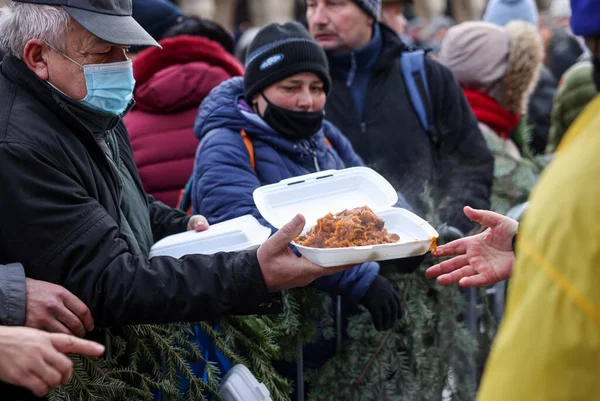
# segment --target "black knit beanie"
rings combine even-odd
[[[312,72],[319,76],[323,81],[325,93],[329,93],[331,85],[331,79],[329,74],[327,58],[325,52],[311,36],[303,26],[295,22],[289,22],[282,25],[276,23],[268,25],[260,30],[249,47],[244,78],[245,99],[249,102],[258,93],[273,84],[301,72]]]

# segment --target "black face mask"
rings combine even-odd
[[[303,112],[288,110],[277,106],[273,104],[261,93],[268,105],[262,117],[265,122],[278,133],[287,138],[296,141],[310,137],[318,132],[322,127],[324,116],[324,111],[308,112]]]

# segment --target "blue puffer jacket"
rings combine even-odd
[[[213,224],[251,213],[264,225],[272,228],[261,216],[253,202],[253,191],[261,186],[276,183],[284,179],[328,169],[338,169],[362,165],[362,160],[354,151],[346,138],[331,123],[325,122],[322,130],[309,139],[296,142],[286,139],[277,133],[243,103],[243,79],[234,78],[224,82],[213,90],[201,105],[194,129],[196,135],[201,141],[196,154],[192,191],[193,213],[203,215]],[[358,303],[379,272],[378,263],[366,263],[349,270],[316,280],[312,285],[316,288],[337,295],[343,295],[346,302]],[[255,155],[255,171],[251,166],[249,154],[240,133],[244,129],[252,141]],[[325,143],[325,136],[331,142],[332,148]]]

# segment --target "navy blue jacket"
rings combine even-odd
[[[354,151],[348,140],[332,124],[325,122],[322,130],[308,139],[299,141],[291,141],[278,134],[245,105],[242,78],[233,78],[216,87],[201,105],[194,129],[196,135],[201,141],[196,154],[192,192],[193,213],[204,215],[213,224],[248,214],[255,216],[263,225],[272,228],[260,214],[253,201],[253,191],[261,186],[276,183],[284,179],[328,169],[338,169],[363,165],[362,160]],[[316,281],[313,286],[333,294],[344,295],[349,302],[358,302],[378,274],[379,268],[378,263],[366,263],[351,269]],[[252,141],[255,157],[255,170],[251,167],[250,156],[241,136],[240,131],[244,129]],[[325,136],[331,142],[332,148],[325,143]]]

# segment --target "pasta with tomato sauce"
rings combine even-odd
[[[318,220],[316,225],[305,235],[297,238],[296,243],[306,247],[319,248],[338,248],[364,246],[386,244],[398,242],[400,238],[398,234],[389,234],[384,227],[385,221],[379,217],[367,206],[348,210],[335,214],[330,213]]]

